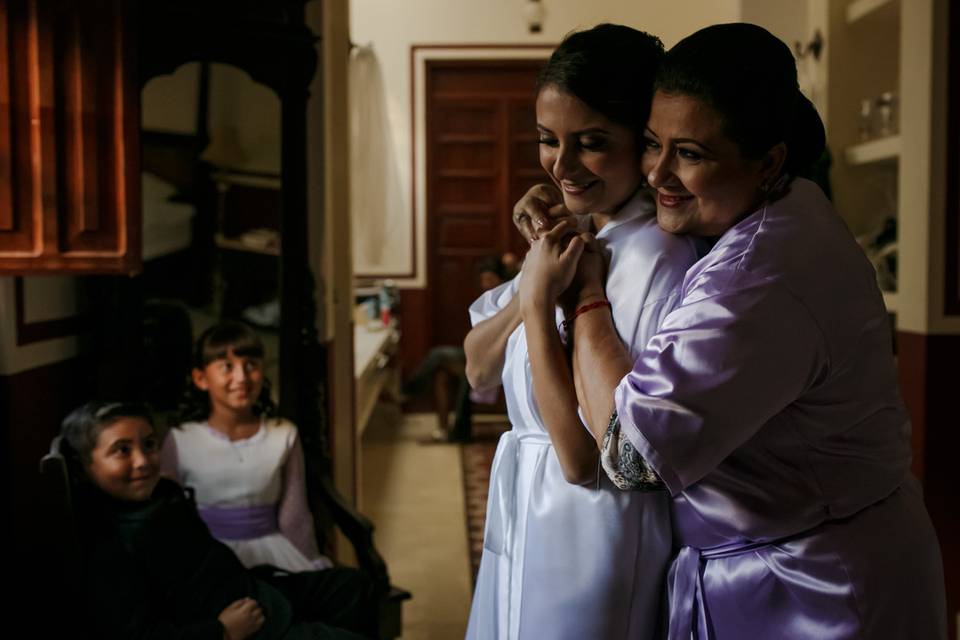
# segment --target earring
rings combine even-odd
[[[769,177],[763,180],[759,186],[762,195],[766,198],[774,197],[780,194],[785,188],[789,180],[789,176],[785,172],[774,178]]]

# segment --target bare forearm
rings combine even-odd
[[[508,339],[521,322],[521,317],[518,300],[515,295],[508,305],[492,317],[477,324],[468,334],[464,342],[464,349],[466,356],[466,376],[473,389],[483,390],[500,386],[506,347]]]
[[[539,411],[553,443],[565,478],[569,483],[584,484],[593,480],[597,470],[599,451],[596,443],[580,422],[575,388],[565,349],[555,327],[554,305],[523,305],[523,319],[531,368],[533,388]]]
[[[573,362],[578,400],[587,420],[589,428],[597,443],[602,443],[614,408],[614,393],[622,378],[632,369],[633,363],[613,324],[612,317],[607,309],[598,309],[583,314],[576,319],[573,332]]]

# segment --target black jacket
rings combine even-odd
[[[92,488],[85,491],[79,507],[82,526],[87,611],[90,625],[98,638],[180,638],[222,640],[224,630],[217,617],[226,606],[243,597],[254,597],[263,609],[267,621],[257,638],[280,638],[291,624],[290,605],[280,593],[250,575],[229,548],[214,539],[199,516],[191,497],[174,482],[162,478],[149,501],[130,503],[115,500]]]

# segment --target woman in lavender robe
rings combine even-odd
[[[817,185],[796,176],[823,150],[824,129],[811,104],[798,92],[794,59],[785,44],[755,25],[729,24],[704,28],[673,47],[660,71],[648,126],[644,170],[657,193],[657,222],[667,231],[711,239],[714,247],[685,275],[679,304],[634,361],[618,339],[609,313],[601,308],[582,313],[575,321],[573,366],[579,399],[608,475],[623,490],[669,491],[678,547],[668,578],[669,639],[811,638],[830,640],[853,638],[946,638],[943,576],[938,544],[916,482],[910,474],[910,422],[897,391],[888,318],[871,266]],[[587,250],[579,259],[562,256],[545,265],[525,264],[525,271],[540,274],[545,291],[570,282],[573,262],[579,309],[604,298],[601,258]],[[526,211],[535,226],[545,225],[544,212],[528,199]]]

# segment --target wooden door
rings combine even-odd
[[[433,345],[461,345],[469,327],[468,306],[481,293],[476,269],[479,259],[512,251],[522,258],[527,246],[514,228],[509,216],[515,201],[531,186],[547,178],[539,164],[535,118],[535,78],[544,61],[434,61],[427,64],[426,82],[428,295]]]
[[[136,83],[132,33],[127,0],[0,0],[0,273],[99,272],[126,273],[139,270],[140,260],[139,89]]]

